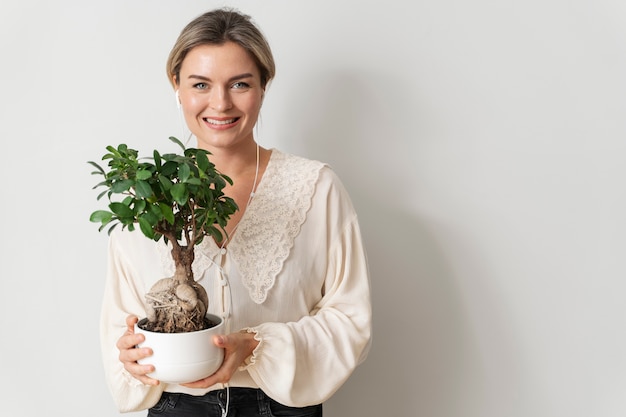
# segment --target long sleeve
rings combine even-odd
[[[125,261],[126,256],[130,255],[138,260],[151,258],[140,253],[147,239],[141,235],[136,245],[126,244],[126,248],[133,248],[135,253],[129,253],[122,251],[117,240],[130,240],[137,237],[128,232],[112,234],[109,245],[107,275],[101,311],[101,322],[100,329],[102,354],[105,376],[108,386],[117,407],[120,412],[134,411],[149,408],[157,402],[163,390],[163,384],[156,387],[146,386],[126,372],[119,360],[119,351],[116,346],[116,342],[126,329],[125,323],[126,317],[130,314],[134,314],[141,318],[145,315],[145,310],[142,302],[144,291],[139,280],[131,280],[132,276],[137,276],[131,263]],[[136,265],[141,268],[140,264]]]
[[[252,328],[261,342],[255,352],[247,371],[255,382],[271,397],[284,404],[292,406],[303,406],[320,403],[328,399],[346,380],[357,366],[366,358],[371,342],[371,309],[368,267],[357,218],[345,191],[332,172],[325,172],[318,187],[316,201],[308,215],[307,222],[312,222],[302,233],[293,250],[293,255],[317,257],[323,261],[325,275],[321,297],[309,314],[298,320],[284,323],[266,322]],[[310,226],[324,230],[323,234],[311,235]],[[326,209],[320,210],[316,205],[322,204],[332,212],[329,217]],[[320,227],[319,220],[324,219],[325,227]],[[294,250],[298,244],[305,247]],[[324,190],[329,179],[328,190]],[[308,238],[308,242],[301,241]]]

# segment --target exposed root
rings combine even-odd
[[[212,326],[206,320],[206,315],[208,304],[208,297],[203,287],[194,282],[187,282],[181,283],[173,278],[167,278],[158,281],[145,296],[148,307],[148,322],[142,327],[146,330],[157,332],[170,333],[187,332],[201,330]]]

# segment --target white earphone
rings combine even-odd
[[[175,93],[176,101],[177,108],[180,109],[182,106],[179,95],[179,90],[177,89]]]

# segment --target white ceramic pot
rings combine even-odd
[[[183,383],[196,381],[212,374],[217,370],[223,361],[224,353],[223,349],[215,346],[212,340],[212,335],[223,334],[224,322],[222,318],[208,313],[207,318],[213,322],[218,324],[211,328],[199,331],[183,333],[161,333],[142,330],[136,323],[134,332],[144,334],[146,340],[138,347],[150,347],[153,351],[153,355],[139,361],[140,364],[153,364],[156,370],[148,376],[166,383]]]

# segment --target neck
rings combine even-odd
[[[255,171],[257,167],[257,155],[260,150],[256,142],[252,141],[235,149],[229,148],[223,148],[207,149],[211,154],[209,157],[210,161],[215,164],[218,171],[234,179],[243,176],[249,175]]]

